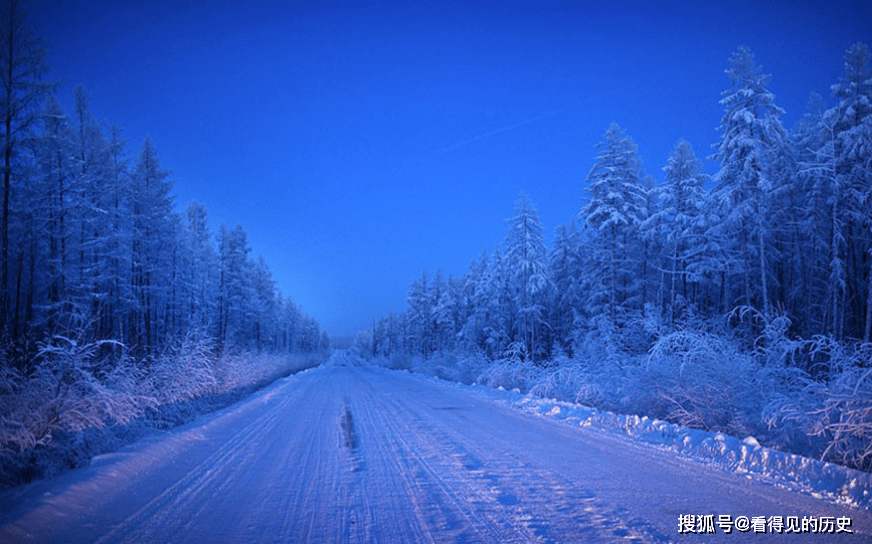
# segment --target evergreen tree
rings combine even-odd
[[[511,275],[513,298],[516,306],[514,310],[516,315],[516,338],[523,343],[528,357],[535,359],[548,345],[542,344],[543,328],[550,280],[547,271],[547,254],[537,211],[525,195],[521,195],[516,202],[514,215],[509,221],[509,231],[506,241],[505,263]]]
[[[658,191],[655,209],[643,226],[648,237],[659,241],[661,254],[660,264],[661,276],[667,284],[661,286],[661,292],[668,293],[660,303],[665,304],[670,322],[674,323],[676,304],[676,297],[680,294],[685,301],[689,298],[687,269],[700,259],[699,248],[695,239],[695,228],[699,223],[705,201],[704,178],[699,163],[690,144],[682,139],[676,145],[663,170],[666,174],[665,183]]]
[[[553,296],[550,305],[550,321],[555,339],[564,351],[570,351],[574,329],[580,316],[583,299],[582,279],[583,275],[583,263],[579,235],[575,227],[575,223],[571,222],[566,226],[560,225],[556,232],[553,248],[549,257],[549,273],[554,285]]]
[[[0,91],[0,104],[3,120],[3,156],[2,207],[0,211],[0,337],[8,332],[10,305],[10,233],[13,210],[11,206],[13,185],[23,186],[26,180],[19,176],[24,159],[26,145],[37,125],[41,101],[49,89],[43,78],[45,73],[44,54],[41,44],[31,30],[19,0],[5,0],[0,11]]]
[[[635,144],[617,124],[612,124],[607,130],[594,165],[588,176],[590,200],[580,213],[586,227],[592,230],[590,241],[590,269],[586,271],[592,276],[588,298],[589,309],[593,314],[602,313],[614,322],[618,322],[622,312],[634,304],[640,310],[638,276],[640,232],[639,228],[646,215],[646,194],[641,182],[640,165]]]
[[[833,213],[833,235],[832,262],[833,274],[844,283],[844,288],[834,295],[833,332],[838,335],[849,333],[869,338],[872,326],[872,293],[869,284],[872,280],[870,249],[870,224],[869,197],[872,184],[872,168],[869,161],[872,147],[872,72],[869,65],[870,55],[868,46],[859,42],[851,46],[845,53],[843,77],[831,88],[838,104],[825,114],[833,133],[832,153],[834,165],[831,194]]]
[[[717,227],[722,240],[733,242],[727,247],[729,280],[735,275],[741,279],[739,300],[746,305],[759,304],[765,314],[770,314],[770,271],[771,247],[770,226],[767,220],[774,181],[771,166],[786,139],[784,131],[779,119],[783,112],[775,103],[774,95],[766,88],[769,76],[762,73],[749,48],[741,47],[730,58],[727,72],[732,86],[723,93],[721,101],[725,111],[720,126],[721,138],[715,157],[722,165],[715,177],[716,184],[715,194],[722,211],[721,215],[722,223]],[[733,284],[727,287],[728,294],[732,294]]]

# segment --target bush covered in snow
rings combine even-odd
[[[475,382],[492,387],[512,390],[516,389],[522,392],[527,392],[537,383],[542,373],[541,368],[528,362],[510,359],[502,359],[494,362],[483,370]]]
[[[788,429],[795,435],[806,436],[819,452],[821,458],[872,472],[872,343],[847,346],[827,336],[819,336],[807,342],[807,354],[816,366],[827,367],[826,379],[814,378],[815,367],[808,372],[795,370],[791,373],[789,386],[774,396],[766,407],[765,418],[770,427]]]
[[[733,344],[720,336],[684,330],[666,334],[655,342],[644,365],[639,369],[637,381],[641,412],[661,417],[688,427],[709,430],[718,430],[741,436],[753,433],[759,429],[760,400],[757,365],[751,356],[739,352]]]
[[[30,373],[25,374],[8,365],[0,365],[0,486],[12,485],[85,463],[94,455],[147,429],[177,424],[289,373],[316,365],[324,358],[323,354],[279,355],[238,354],[215,358],[209,338],[188,335],[161,355],[148,361],[134,361],[122,352],[121,356],[105,354],[106,342],[84,342],[58,336],[41,346]]]

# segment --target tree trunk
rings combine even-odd
[[[0,272],[0,334],[4,333],[7,327],[8,309],[9,230],[9,222],[13,147],[12,134],[14,80],[15,50],[14,46],[15,38],[15,2],[10,2],[7,42],[7,67],[5,96],[4,137],[4,158],[3,191],[1,239],[2,253],[0,257],[2,264],[2,272]]]
[[[769,306],[769,300],[767,274],[767,263],[765,253],[765,241],[764,243],[762,228],[759,228],[757,234],[759,249],[759,261],[761,280],[761,286],[763,302],[763,314],[768,317],[770,315]]]
[[[872,260],[870,260],[867,289],[866,312],[865,320],[864,341],[868,343],[872,336]]]

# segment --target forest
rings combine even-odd
[[[0,484],[15,483],[63,465],[75,465],[103,447],[112,428],[150,419],[157,426],[180,420],[197,411],[194,400],[209,400],[263,383],[318,360],[329,345],[328,335],[289,298],[279,292],[265,260],[253,256],[243,227],[222,225],[215,234],[210,228],[205,206],[194,202],[181,212],[173,198],[171,176],[161,163],[154,144],[146,139],[138,151],[131,151],[118,128],[103,122],[94,115],[84,89],[75,89],[72,112],[64,111],[44,60],[46,51],[27,23],[24,3],[4,1],[0,32],[0,100],[3,146],[2,212],[0,216]]]
[[[664,165],[662,184],[641,170],[636,142],[615,123],[606,130],[584,183],[588,198],[578,204],[579,213],[557,229],[549,248],[535,206],[523,195],[519,198],[501,246],[473,262],[462,276],[423,275],[410,285],[405,311],[379,319],[355,341],[358,352],[385,365],[429,373],[451,380],[492,385],[618,412],[658,417],[693,428],[757,437],[763,444],[872,471],[872,168],[872,76],[869,46],[858,42],[845,51],[842,77],[831,86],[832,97],[811,96],[807,111],[793,128],[786,128],[768,76],[747,47],[739,47],[728,59],[717,143],[711,156],[719,168],[708,175],[698,153],[688,141],[678,141]]]

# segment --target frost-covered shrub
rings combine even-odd
[[[412,363],[412,357],[405,353],[398,353],[400,352],[389,355],[385,360],[386,362],[385,366],[397,370],[407,370],[411,369]]]
[[[9,481],[17,472],[21,470],[20,461],[17,456],[23,449],[35,446],[36,440],[32,432],[24,423],[22,410],[29,407],[31,403],[26,407],[21,405],[25,400],[23,393],[25,387],[26,379],[18,370],[5,365],[0,367],[0,482]]]
[[[433,375],[433,369],[434,365],[432,360],[421,355],[411,355],[409,361],[409,370],[413,372],[418,373]]]
[[[529,362],[509,359],[502,359],[492,363],[477,377],[476,383],[483,384],[494,388],[501,387],[505,389],[517,389],[526,393],[531,387],[537,383],[543,371],[542,367],[537,366]]]
[[[669,333],[659,338],[652,348],[638,384],[639,393],[648,397],[644,407],[650,413],[689,427],[711,430],[721,430],[740,435],[753,433],[758,427],[761,402],[757,386],[758,366],[752,357],[737,350],[735,346],[724,338],[707,333],[686,330]]]
[[[809,352],[813,359],[828,369],[829,380],[819,380],[804,372],[797,371],[794,385],[789,394],[776,395],[766,408],[765,417],[770,427],[777,429],[791,429],[795,434],[808,436],[810,441],[817,438],[816,444],[820,458],[868,471],[872,470],[872,344],[848,346],[828,336],[817,336],[809,342]]]
[[[485,354],[477,352],[458,356],[457,360],[456,381],[467,384],[471,384],[475,383],[481,375],[490,364]]]
[[[589,404],[594,379],[586,365],[570,362],[545,368],[536,383],[530,388],[529,393],[534,396],[584,404]]]
[[[666,332],[666,327],[658,310],[652,304],[646,304],[644,313],[633,315],[626,320],[619,334],[615,334],[613,342],[618,339],[617,345],[624,353],[640,355],[646,353],[657,338]]]
[[[593,362],[601,362],[620,363],[627,355],[619,348],[623,343],[621,335],[612,322],[604,316],[597,316],[590,321],[592,325],[589,329],[577,331],[573,342],[573,346],[576,358]]]
[[[761,421],[766,427],[765,433],[767,444],[808,455],[819,456],[825,446],[821,437],[809,435],[809,425],[808,414],[821,404],[825,390],[820,382],[813,380],[809,374],[799,367],[784,366],[773,368],[761,368],[761,382],[769,386],[766,403],[761,410]]]
[[[470,384],[475,383],[478,378],[491,362],[482,354],[477,352],[467,354],[445,353],[431,357],[433,364],[431,373],[439,378],[460,383]]]
[[[151,384],[154,393],[160,404],[167,404],[187,401],[217,392],[218,383],[213,362],[213,342],[207,337],[189,333],[163,356],[152,363]]]
[[[249,389],[272,381],[287,374],[315,366],[324,360],[324,353],[298,354],[264,354],[235,354],[223,356],[214,363],[219,393],[225,393],[241,389]]]
[[[562,366],[569,365],[573,367],[569,373],[553,373],[552,380],[568,379],[574,385],[561,386],[576,389],[572,398],[566,400],[616,411],[637,411],[639,397],[634,387],[640,365],[640,356],[625,349],[627,342],[624,338],[626,332],[618,331],[608,319],[601,317],[593,320],[595,326],[584,334],[576,338],[574,358]],[[554,388],[558,384],[550,385],[542,385]]]
[[[96,356],[102,342],[80,344],[69,338],[55,337],[52,342],[41,346],[34,375],[24,389],[31,392],[29,398],[39,403],[39,408],[24,416],[25,425],[33,432],[37,445],[48,444],[56,433],[81,431],[91,428],[100,428],[110,424],[124,424],[140,416],[155,401],[150,396],[140,394],[141,375],[125,359],[103,378],[98,378],[97,369],[107,366],[98,363]]]
[[[870,365],[870,349],[866,349],[862,361],[849,361],[827,386],[828,392],[826,400],[820,412],[821,417],[814,431],[826,439],[827,447],[822,457],[864,470],[872,470],[872,365]]]
[[[430,368],[429,373],[441,379],[459,382],[458,363],[458,359],[456,355],[452,353],[439,353],[433,355],[426,360]]]
[[[208,339],[192,335],[183,339],[170,350],[145,362],[128,359],[122,346],[112,342],[85,343],[58,335],[42,345],[28,376],[7,365],[0,365],[0,486],[11,485],[86,463],[93,455],[102,452],[150,427],[179,423],[186,419],[291,372],[317,365],[323,360],[323,353],[292,355],[233,355],[214,360]],[[118,348],[110,359],[106,347]]]
[[[41,346],[31,375],[27,376],[5,367],[0,377],[0,409],[3,413],[0,428],[0,484],[14,482],[23,475],[51,471],[53,467],[36,467],[58,462],[73,466],[86,456],[89,445],[83,441],[84,433],[97,434],[109,426],[127,424],[140,417],[156,403],[139,369],[123,356],[111,366],[97,356],[105,342],[81,343],[73,339],[57,336]],[[52,452],[53,461],[46,463],[37,452]]]

